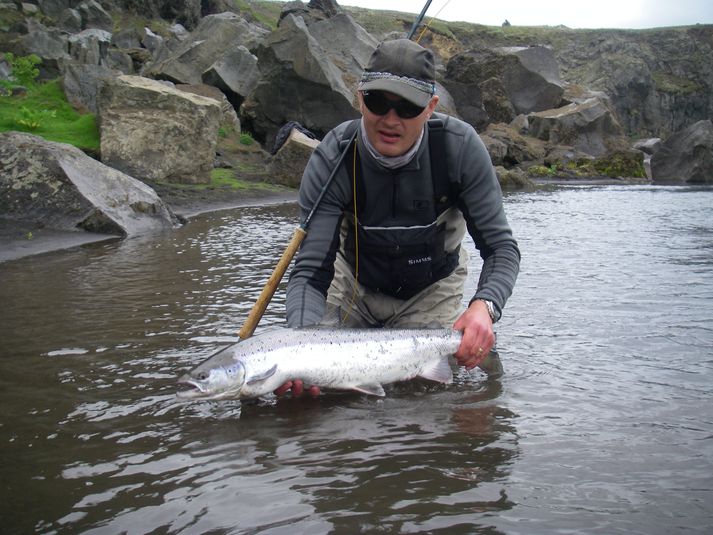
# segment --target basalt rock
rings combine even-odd
[[[269,165],[269,176],[271,181],[275,183],[295,188],[299,187],[304,169],[312,153],[319,143],[319,141],[311,138],[299,131],[297,128],[293,128],[288,138],[276,153],[270,158]]]
[[[528,114],[529,134],[553,145],[565,145],[572,146],[577,150],[595,156],[601,156],[614,148],[618,148],[617,143],[625,143],[621,127],[604,100],[596,98],[590,98],[581,103],[572,103],[560,108]]]
[[[220,125],[236,133],[240,133],[241,129],[240,121],[234,108],[229,101],[224,93],[219,89],[213,86],[204,84],[190,85],[178,84],[175,88],[181,91],[213,99],[220,103],[222,115]]]
[[[72,104],[75,109],[91,112],[96,114],[98,112],[97,97],[100,87],[105,81],[122,74],[121,72],[102,65],[90,65],[73,62],[69,62],[63,66],[64,73],[62,80],[62,86],[67,100]]]
[[[48,141],[32,135],[15,132],[0,133],[0,214],[7,219],[26,222],[56,230],[85,231],[128,236],[175,227],[178,223],[176,217],[151,188],[138,180],[98,162],[72,146]]]
[[[104,30],[110,32],[113,28],[113,21],[111,15],[95,0],[88,0],[83,2],[82,2],[75,8],[80,15],[82,20],[82,26],[84,29],[88,29],[92,28]]]
[[[71,35],[68,39],[69,54],[74,59],[81,64],[98,65],[105,64],[112,38],[112,34],[106,30],[92,28],[84,30],[78,33]]]
[[[175,83],[198,84],[203,82],[203,74],[221,60],[231,63],[230,56],[241,46],[249,50],[261,43],[268,32],[245,21],[242,17],[230,12],[212,15],[203,18],[196,29],[167,57],[146,68],[143,74],[149,77],[171,81]]]
[[[302,18],[290,14],[283,19],[279,28],[270,35],[265,45],[258,47],[256,53],[261,74],[261,80],[252,95],[246,100],[241,109],[241,116],[250,126],[260,141],[272,140],[281,126],[290,121],[296,121],[321,137],[332,128],[345,120],[358,117],[358,113],[354,105],[354,93],[346,86],[341,72],[330,59],[328,54],[311,34]]]
[[[661,183],[713,183],[713,122],[710,119],[699,121],[687,128],[670,136],[653,155],[651,159],[651,172],[653,181]]]
[[[453,97],[462,117],[479,129],[492,122],[510,122],[518,115],[559,107],[564,92],[556,59],[549,48],[538,46],[528,47],[508,47],[475,49],[453,56],[447,64],[444,85]]]
[[[216,100],[180,91],[169,84],[140,77],[123,75],[106,82],[101,89],[98,102],[102,161],[137,178],[172,182],[209,183],[221,118],[221,104]]]
[[[546,153],[546,143],[535,138],[521,135],[515,128],[501,123],[489,125],[485,132],[480,135],[485,144],[494,165],[509,168],[518,165],[542,161]]]
[[[221,90],[236,109],[239,109],[243,101],[257,86],[260,74],[257,64],[257,58],[244,46],[240,45],[228,51],[200,75],[204,83],[215,87]]]

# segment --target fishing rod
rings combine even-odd
[[[334,179],[356,137],[358,129],[355,129],[328,178],[308,215],[296,230],[276,266],[272,274],[263,288],[238,334],[241,340],[248,338],[253,334],[287,269],[293,258],[307,234],[307,231],[312,219]],[[428,0],[414,22],[407,36],[408,39],[412,39],[417,29],[420,25],[432,1]]]

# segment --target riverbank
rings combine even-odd
[[[297,191],[289,188],[268,187],[256,182],[255,187],[238,189],[225,187],[205,188],[198,188],[167,184],[151,184],[170,209],[185,223],[189,223],[191,218],[204,213],[249,206],[276,204],[297,201]],[[92,243],[122,239],[117,235],[92,233],[81,231],[64,231],[40,227],[33,223],[9,220],[0,218],[0,263],[54,251],[67,249]]]

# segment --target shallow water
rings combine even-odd
[[[356,394],[243,406],[233,401],[188,403],[176,400],[176,377],[221,346],[232,341],[292,233],[298,212],[295,205],[240,209],[202,216],[174,232],[47,254],[0,264],[0,516],[3,533],[419,533],[711,533],[713,522],[713,190],[687,187],[583,186],[507,195],[507,211],[523,252],[521,277],[497,332],[506,374],[500,381],[488,381],[479,372],[459,374],[453,386],[392,388],[385,400]],[[283,292],[279,290],[260,327],[283,322]]]

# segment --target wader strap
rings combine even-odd
[[[449,177],[445,133],[445,122],[440,119],[432,119],[428,121],[429,135],[429,150],[431,170],[436,211],[440,214],[452,205],[457,196],[457,192],[453,182]]]

